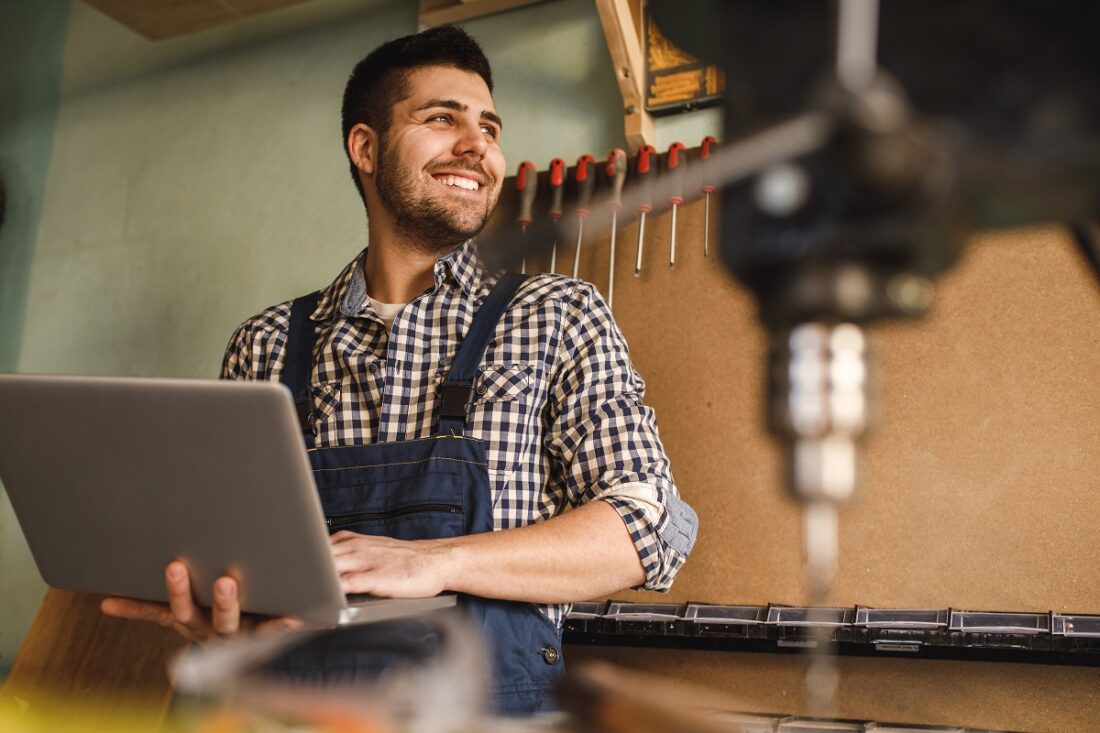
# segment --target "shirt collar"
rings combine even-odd
[[[478,290],[485,276],[485,270],[478,253],[476,243],[471,238],[437,261],[435,265],[435,283],[437,288],[441,286],[445,277],[449,274],[455,283],[459,285],[467,296],[474,296]]]
[[[367,294],[367,290],[363,264],[367,251],[366,247],[344,268],[332,283],[322,290],[318,305],[310,317],[314,321],[330,320],[339,312],[347,317],[360,313]],[[486,273],[472,238],[437,260],[434,266],[435,288],[441,287],[445,279],[449,277],[471,298],[477,295]]]
[[[348,300],[348,292],[356,275],[363,288],[362,292],[365,293],[365,283],[363,273],[363,262],[366,255],[366,249],[364,249],[347,265],[343,269],[333,282],[321,291],[321,295],[317,307],[309,318],[315,321],[322,321],[331,319],[339,309],[345,306]],[[362,299],[359,304],[361,307]]]

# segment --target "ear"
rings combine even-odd
[[[377,163],[378,145],[378,139],[374,129],[363,123],[358,123],[349,130],[346,142],[348,155],[352,163],[358,170],[367,175],[373,174]]]

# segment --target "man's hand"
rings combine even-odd
[[[345,594],[367,593],[383,597],[404,598],[415,598],[435,596],[446,590],[446,540],[404,541],[384,537],[358,534],[350,531],[339,531],[329,538],[336,568],[340,576],[342,588]]]
[[[405,541],[340,531],[330,537],[331,549],[345,594],[366,593],[384,597],[412,598],[433,596],[448,591],[490,598],[537,603],[564,603],[606,596],[624,588],[643,584],[646,576],[634,543],[619,513],[605,501],[594,501],[545,521],[522,527],[433,540]]]
[[[175,630],[190,641],[201,643],[245,631],[260,632],[303,628],[302,620],[291,617],[268,618],[256,620],[241,614],[237,583],[233,578],[224,575],[214,582],[213,607],[209,612],[199,608],[193,602],[189,574],[183,562],[173,561],[166,568],[166,584],[169,603],[165,604],[121,598],[107,598],[102,601],[101,610],[105,615],[133,620],[154,622]]]

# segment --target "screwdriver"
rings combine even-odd
[[[516,184],[519,195],[519,214],[517,220],[521,228],[522,234],[526,236],[527,227],[533,222],[532,208],[537,192],[537,172],[533,163],[529,161],[523,161],[518,168],[516,179]],[[521,264],[521,273],[526,274],[526,240],[523,244],[523,256]]]
[[[584,221],[587,216],[596,178],[595,161],[593,156],[586,154],[580,157],[574,170],[574,178],[577,188],[577,205],[574,212],[577,218],[578,228],[577,240],[572,273],[573,279],[578,277],[580,258],[583,236],[583,227]]]
[[[675,142],[670,145],[666,159],[666,170],[670,175],[672,191],[668,199],[672,206],[671,211],[670,260],[670,268],[674,268],[676,249],[676,222],[678,206],[684,203],[683,193],[684,187],[684,169],[682,165],[683,161],[682,157],[685,146],[679,142]]]
[[[641,272],[643,252],[645,218],[652,210],[651,174],[655,166],[656,149],[649,145],[645,145],[640,148],[636,159],[635,173],[639,186],[640,203],[636,206],[640,214],[638,234],[635,275],[640,276]]]
[[[627,171],[627,157],[624,150],[616,148],[610,152],[606,169],[606,173],[611,186],[611,192],[607,203],[611,212],[610,257],[607,301],[610,308],[613,304],[616,246],[616,238],[617,216],[622,207],[621,195]]]
[[[562,216],[563,210],[563,199],[566,165],[564,160],[560,158],[554,158],[550,164],[550,175],[551,207],[549,211],[549,216],[552,221],[558,222]],[[552,251],[550,269],[551,274],[556,272],[556,253],[558,244],[556,232],[558,227],[555,227],[555,236]]]
[[[716,191],[716,187],[710,182],[709,161],[712,150],[718,145],[714,136],[708,136],[703,139],[700,154],[700,158],[702,162],[700,167],[703,183],[701,190],[704,194],[704,255],[709,258],[709,213],[710,195]]]

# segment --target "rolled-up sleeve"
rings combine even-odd
[[[643,403],[645,384],[632,365],[624,337],[614,321],[610,309],[592,285],[580,284],[566,304],[555,373],[551,384],[547,410],[546,450],[556,459],[568,504],[575,506],[600,499],[609,503],[622,516],[645,570],[645,584],[640,589],[666,591],[689,554],[696,538],[698,520],[694,511],[682,499],[672,479],[669,463],[659,437],[653,410]]]

